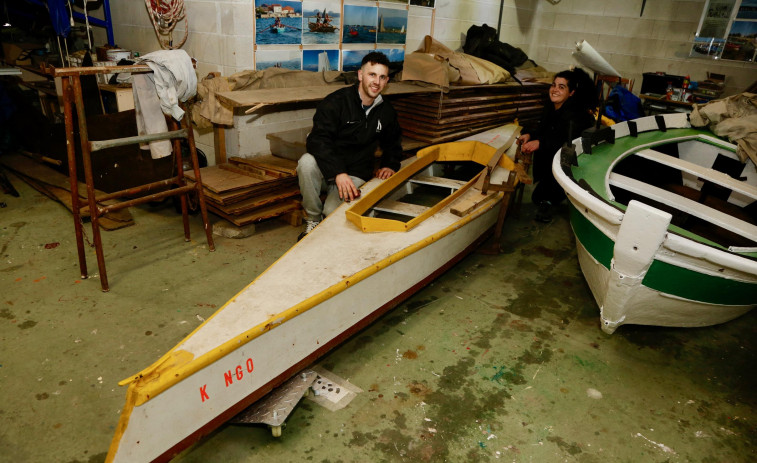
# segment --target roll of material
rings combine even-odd
[[[576,43],[576,49],[571,55],[581,64],[602,75],[607,75],[621,77],[620,73],[611,66],[589,43],[584,40]]]

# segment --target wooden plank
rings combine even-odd
[[[235,216],[227,214],[212,204],[208,204],[208,210],[238,226],[242,226],[279,216],[300,208],[300,203],[295,200],[289,200],[267,207],[261,208],[246,214]]]
[[[742,194],[754,200],[757,200],[757,188],[743,181],[737,180],[724,173],[709,168],[705,168],[690,162],[650,149],[646,149],[635,153],[637,156],[663,164],[694,175],[700,178],[717,184]]]
[[[238,91],[220,92],[215,95],[219,100],[234,107],[244,108],[262,104],[266,105],[270,104],[291,103],[314,101],[319,101],[335,91],[348,86],[341,84],[329,84],[331,85],[261,89],[257,89]],[[392,95],[408,93],[440,93],[439,89],[398,82],[392,82],[386,88],[384,95]]]
[[[255,196],[278,190],[292,185],[296,185],[296,178],[281,179],[272,183],[268,183],[245,189],[218,194],[206,189],[205,190],[206,199],[218,205],[224,206],[233,204],[237,202],[245,200]]]
[[[429,209],[428,207],[386,199],[373,206],[373,210],[412,217],[416,217],[422,214]]]
[[[442,177],[430,176],[417,176],[408,180],[412,183],[448,188],[453,190],[457,190],[467,183],[466,181],[451,179]]]
[[[754,242],[757,242],[757,226],[744,221],[705,205],[679,195],[629,177],[623,176],[612,172],[609,177],[610,185],[615,186],[660,203],[665,204],[731,232],[735,233]]]
[[[437,144],[457,140],[466,136],[469,136],[493,128],[500,126],[509,121],[496,121],[492,123],[474,127],[469,127],[465,129],[447,133],[443,135],[434,136],[434,132],[430,135],[422,133],[418,133],[407,130],[403,125],[403,132],[406,136],[431,144]],[[519,122],[522,124],[533,121],[529,119],[519,116]],[[537,117],[532,120],[539,119]]]
[[[292,160],[271,155],[260,155],[249,158],[234,157],[230,158],[230,162],[241,164],[241,163],[270,171],[274,171],[285,174],[288,176],[292,176],[296,175],[297,161]]]
[[[290,187],[276,189],[269,192],[256,195],[248,199],[231,204],[217,207],[230,215],[238,215],[249,212],[255,209],[267,206],[295,196],[299,195],[300,191],[298,186],[288,186]]]
[[[480,190],[472,190],[479,192],[479,194],[463,196],[454,202],[450,207],[450,212],[457,216],[462,217],[468,214],[477,208],[479,205],[488,200],[498,193],[491,191],[485,195],[480,193]]]
[[[248,188],[276,181],[278,179],[264,180],[258,179],[242,174],[223,169],[219,166],[209,166],[201,169],[201,174],[203,186],[207,189],[215,193],[222,193],[240,189]],[[186,171],[185,175],[189,180],[194,180],[194,171]]]
[[[239,165],[231,163],[221,164],[220,163],[219,168],[232,172],[248,176],[256,179],[263,180],[267,180],[279,177],[276,177],[267,175],[265,170],[256,168],[249,166],[243,164]]]
[[[72,197],[70,189],[70,182],[68,176],[60,173],[50,168],[24,156],[15,154],[7,154],[0,157],[0,162],[27,183],[40,192],[64,205],[69,211],[73,212]],[[134,224],[133,218],[128,208],[109,212],[99,218],[98,222],[103,230],[114,230]],[[79,206],[86,206],[88,202],[86,184],[78,181]],[[105,206],[118,203],[118,200],[98,201],[100,206]],[[83,218],[89,217],[89,207],[81,207],[80,212]],[[95,189],[95,197],[107,194]]]

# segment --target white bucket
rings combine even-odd
[[[132,54],[130,50],[120,49],[109,49],[106,53],[109,61],[113,61],[117,62],[123,59],[131,59]]]

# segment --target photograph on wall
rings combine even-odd
[[[303,3],[303,23],[302,44],[338,44],[341,30],[341,1],[329,1],[305,0]]]
[[[742,0],[736,18],[738,19],[753,20],[757,20],[757,0]]]
[[[432,8],[436,7],[435,6],[435,0],[410,0],[410,5],[417,6]]]
[[[401,69],[404,61],[405,51],[403,48],[393,48],[391,49],[379,49],[375,50],[385,54],[389,60],[390,64],[390,72]]]
[[[362,60],[367,54],[374,50],[342,50],[342,71],[347,72],[352,71],[356,71],[360,69]]]
[[[302,66],[302,55],[299,49],[283,50],[262,50],[258,49],[255,54],[256,61],[255,66],[255,70],[261,70],[273,67],[283,68],[293,70],[301,70]]]
[[[324,50],[304,50],[303,53],[302,70],[317,72],[326,71],[339,71],[339,50],[335,49],[331,50]]]
[[[255,0],[255,17],[256,43],[260,45],[277,44],[300,44],[302,39],[302,3],[293,1],[282,1],[275,3],[270,3],[266,0]]]
[[[408,0],[379,0],[379,3],[394,3],[407,5],[408,4]]]
[[[350,5],[344,5],[344,24],[342,38],[342,43],[376,43],[377,14],[378,7],[374,7]]]
[[[757,47],[757,21],[734,21],[732,25],[721,56],[722,59],[732,60],[753,62],[755,58],[755,50]]]
[[[377,43],[406,44],[406,32],[408,20],[408,9],[385,8],[381,7],[378,10],[378,18]]]

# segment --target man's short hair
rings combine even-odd
[[[381,52],[374,51],[369,53],[363,58],[361,63],[361,67],[367,63],[369,63],[373,65],[378,64],[385,65],[388,69],[390,66],[389,60],[385,54]]]

